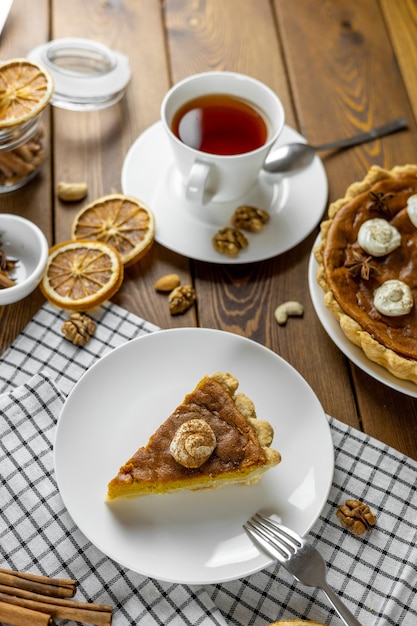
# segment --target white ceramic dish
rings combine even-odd
[[[1,34],[5,24],[10,11],[11,7],[13,3],[13,0],[2,0],[0,7],[0,34]]]
[[[172,151],[161,122],[157,122],[143,133],[132,145],[125,159],[122,170],[122,186],[123,192],[143,200],[153,209],[156,219],[155,239],[165,247],[193,259],[222,264],[239,264],[264,260],[281,254],[294,247],[310,234],[321,219],[327,201],[328,191],[327,177],[321,160],[317,156],[309,167],[302,171],[285,176],[261,172],[258,182],[248,195],[234,202],[212,203],[204,206],[197,206],[185,198],[182,181],[174,163]],[[271,219],[260,233],[247,235],[249,246],[233,259],[214,251],[211,237],[221,228],[230,224],[230,219],[237,207],[244,204],[252,205],[269,211]],[[305,142],[304,138],[292,128],[285,126],[275,146],[291,142]]]
[[[316,274],[318,265],[314,257],[314,248],[320,243],[320,234],[315,242],[310,256],[309,265],[309,287],[311,299],[317,315],[324,329],[335,344],[343,353],[349,359],[362,370],[375,379],[393,389],[401,392],[412,397],[417,397],[417,386],[410,382],[395,377],[382,367],[368,359],[362,350],[349,341],[341,329],[337,320],[324,304],[324,292],[318,284],[316,278]]]
[[[107,555],[127,568],[157,579],[193,584],[208,584],[242,577],[265,568],[271,561],[254,547],[241,526],[248,518],[262,508],[277,513],[285,523],[304,535],[317,519],[326,501],[333,477],[334,458],[332,441],[328,421],[316,396],[301,376],[279,356],[257,343],[234,334],[209,329],[188,328],[161,331],[133,340],[114,350],[89,369],[70,393],[58,422],[54,453],[57,481],[64,503],[75,522],[92,543]],[[217,490],[177,493],[114,502],[110,505],[104,502],[108,481],[117,473],[118,469],[153,433],[204,375],[217,371],[229,371],[240,380],[240,390],[254,400],[259,418],[267,418],[275,428],[275,445],[282,455],[282,462],[266,474],[257,485],[225,487]]]
[[[6,305],[19,301],[33,292],[40,282],[47,262],[49,248],[46,238],[40,229],[32,222],[19,216],[10,214],[0,214],[0,247],[7,257],[17,260],[16,266],[9,276],[16,282],[16,286],[0,289],[0,305]]]

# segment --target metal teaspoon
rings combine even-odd
[[[365,143],[398,131],[407,128],[407,121],[403,118],[399,118],[388,123],[352,137],[316,146],[312,146],[305,143],[294,143],[280,146],[269,153],[263,165],[263,169],[271,173],[280,173],[297,171],[306,167],[311,163],[317,151],[323,151],[350,147]]]

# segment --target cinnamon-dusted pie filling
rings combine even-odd
[[[417,206],[417,166],[408,165],[387,170],[374,165],[362,182],[355,183],[348,188],[345,197],[329,206],[329,219],[321,224],[322,242],[315,248],[315,257],[319,264],[317,280],[326,293],[325,304],[338,319],[341,327],[348,339],[363,349],[368,358],[384,367],[397,377],[417,382],[417,221],[413,214],[413,204]]]
[[[243,394],[236,392],[238,385],[237,379],[228,374],[217,373],[212,376],[205,376],[192,391],[150,438],[146,446],[140,448],[120,469],[118,474],[109,482],[107,499],[112,500],[124,496],[136,496],[169,492],[174,490],[212,488],[234,483],[256,483],[269,468],[281,462],[280,454],[270,448],[273,437],[273,427],[266,421],[257,419],[252,401]]]

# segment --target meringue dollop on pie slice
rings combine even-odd
[[[239,383],[231,374],[217,373],[211,376],[205,376],[150,438],[146,446],[140,448],[120,469],[118,474],[108,483],[107,502],[122,497],[135,497],[184,490],[210,489],[237,483],[250,484],[258,482],[264,473],[281,461],[280,453],[270,448],[275,433],[268,421],[257,419],[253,402],[242,393],[236,393]]]

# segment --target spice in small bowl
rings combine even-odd
[[[0,242],[0,289],[11,287],[16,284],[14,280],[10,277],[10,273],[14,271],[17,260],[12,258],[8,257],[5,253],[1,248],[1,240]]]
[[[24,298],[34,291],[40,282],[45,268],[48,256],[48,243],[42,231],[32,222],[19,216],[10,214],[0,214],[0,247],[1,251],[0,262],[3,283],[0,289],[0,306],[16,302]]]

